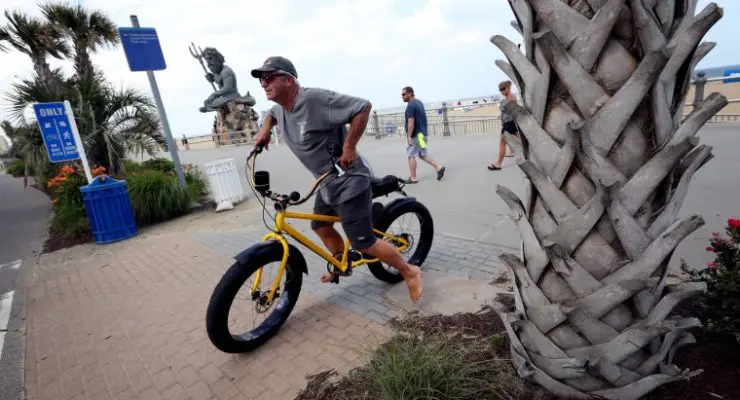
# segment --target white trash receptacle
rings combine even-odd
[[[215,201],[217,203],[216,212],[233,209],[234,204],[241,202],[245,199],[245,194],[238,175],[238,171],[234,159],[221,159],[204,164],[206,174],[209,185]]]

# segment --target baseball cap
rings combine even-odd
[[[271,56],[264,61],[263,65],[259,68],[253,69],[251,72],[252,77],[259,78],[262,74],[267,72],[282,71],[287,73],[297,78],[297,72],[292,62],[286,58],[279,56]]]

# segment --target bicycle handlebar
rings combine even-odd
[[[299,192],[295,191],[291,192],[290,195],[276,193],[269,190],[269,174],[265,178],[268,182],[264,183],[268,188],[264,190],[256,189],[262,196],[285,205],[297,206],[304,203],[314,195],[320,183],[330,175],[333,171],[333,168],[324,173],[318,178],[316,180],[310,189],[308,195],[302,198],[301,197]],[[262,145],[255,145],[254,149],[252,150],[247,158],[247,166],[251,173],[247,178],[250,184],[254,189],[257,186],[254,179],[255,171],[254,165],[255,167],[256,156],[262,152],[265,147]],[[334,162],[334,157],[332,157],[336,169],[342,174],[345,172]]]

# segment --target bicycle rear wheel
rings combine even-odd
[[[267,303],[267,294],[274,280],[266,277],[269,268],[277,272],[283,256],[283,246],[278,242],[268,242],[254,246],[242,257],[227,270],[213,291],[206,313],[206,324],[208,336],[215,347],[226,353],[244,353],[254,350],[266,342],[277,333],[292,311],[298,299],[302,284],[302,273],[306,268],[305,261],[300,257],[289,257],[278,292],[271,303]],[[229,326],[231,322],[241,322],[251,317],[255,321],[264,317],[263,321],[245,332],[233,333]],[[250,278],[255,278],[257,270],[263,269],[261,284],[256,295],[251,292],[252,283]],[[232,307],[235,299],[244,300],[247,305]]]
[[[409,244],[408,248],[400,253],[409,264],[421,267],[431,248],[434,235],[433,219],[427,208],[421,202],[413,201],[401,205],[383,213],[375,229],[395,236],[404,238]],[[402,276],[395,268],[384,265],[381,261],[368,264],[369,271],[378,279],[390,283],[397,283],[403,280]],[[418,229],[417,229],[414,221],[418,221]],[[380,237],[379,240],[389,240]],[[406,224],[407,218],[411,221]]]

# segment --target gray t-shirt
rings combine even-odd
[[[318,88],[300,87],[292,110],[288,111],[278,104],[271,108],[270,115],[276,119],[278,127],[286,144],[307,169],[317,178],[333,166],[327,147],[331,142],[343,147],[347,132],[346,125],[370,103],[368,100],[338,93],[330,90]],[[328,177],[322,184],[324,188],[320,193],[327,203],[333,205],[346,201],[361,193],[369,187],[371,174],[369,168],[361,160],[358,152],[358,158],[349,168],[345,169],[346,174],[341,177],[334,175]]]

